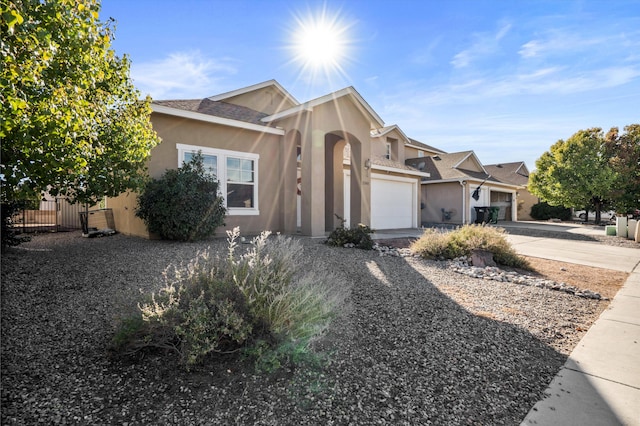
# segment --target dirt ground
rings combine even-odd
[[[617,292],[627,279],[628,273],[606,269],[586,266],[538,258],[528,257],[525,256],[537,274],[557,282],[564,282],[568,284],[579,288],[586,289],[600,293],[602,296],[610,299],[614,297]]]

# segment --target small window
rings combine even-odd
[[[253,160],[227,157],[227,207],[232,208],[254,208],[254,181]]]
[[[386,149],[385,158],[390,160],[391,158],[391,143],[386,142]]]
[[[424,151],[420,150],[418,152],[418,157],[420,158],[424,157]]]

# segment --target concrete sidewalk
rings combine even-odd
[[[640,249],[609,246],[596,242],[522,236],[509,234],[508,239],[519,254],[571,263],[629,272],[630,276],[608,307],[591,327],[570,355],[564,366],[545,391],[546,396],[533,407],[523,421],[520,426],[608,426],[613,425],[640,426]],[[504,226],[508,233],[510,227],[527,228],[593,235],[604,235],[604,228],[580,225],[512,222]],[[373,238],[382,239],[419,237],[423,233],[421,229],[408,230],[382,231],[375,233]]]
[[[612,425],[640,426],[640,268],[635,268],[608,308],[601,315],[574,349],[564,366],[551,383],[545,392],[547,396],[536,404],[527,415],[521,425],[605,426]]]

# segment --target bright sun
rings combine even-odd
[[[344,74],[343,64],[346,59],[350,42],[347,32],[350,26],[341,21],[338,14],[329,16],[325,9],[319,15],[308,14],[306,18],[296,17],[297,26],[292,35],[293,40],[291,46],[294,53],[294,60],[302,66],[303,71],[309,71],[315,73],[322,71],[328,76],[334,72]]]

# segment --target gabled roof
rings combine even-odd
[[[525,186],[528,184],[529,176],[529,172],[524,162],[513,162],[511,163],[505,163],[490,165],[486,165],[485,168],[491,175],[500,181],[506,183]]]
[[[412,161],[420,161],[425,163],[424,171],[429,173],[431,177],[425,181],[473,179],[480,180],[497,181],[489,175],[479,162],[473,151],[465,151],[461,152],[448,154],[440,154],[435,156],[423,157],[419,159],[412,159]],[[474,161],[477,161],[482,171],[463,169],[458,166],[471,156],[473,156]]]
[[[215,101],[219,101],[247,93],[265,88],[271,86],[275,87],[282,95],[292,103],[298,106],[300,103],[274,79],[272,79],[267,81],[242,88],[209,97],[210,100]]]
[[[246,107],[224,102],[213,101],[209,98],[204,99],[186,100],[167,100],[153,101],[154,104],[187,111],[191,111],[209,115],[231,119],[264,126],[266,124],[260,120],[268,115]]]
[[[446,151],[445,151],[423,143],[411,138],[409,138],[409,145],[417,148],[433,152],[439,153],[446,154]]]
[[[267,123],[291,116],[299,113],[303,111],[312,111],[313,108],[317,106],[325,103],[334,101],[345,96],[348,96],[352,98],[363,113],[367,113],[373,120],[372,124],[378,127],[384,127],[384,122],[372,108],[352,86],[350,86],[340,90],[323,96],[269,116],[262,119],[262,121]]]
[[[382,137],[395,130],[401,135],[405,144],[409,142],[409,138],[406,135],[400,128],[398,125],[394,124],[394,125],[387,126],[379,129],[375,129],[370,132],[371,136],[372,137],[377,138]]]

